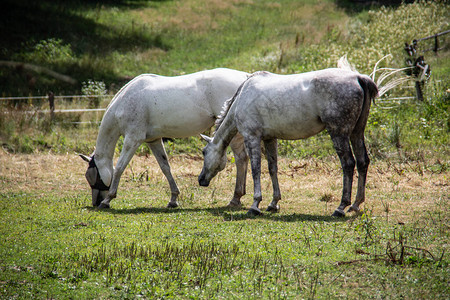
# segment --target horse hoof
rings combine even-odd
[[[247,213],[248,216],[256,216],[263,215],[263,214],[259,208],[250,208],[248,212]]]
[[[334,217],[338,217],[340,218],[345,217],[345,213],[341,211],[337,210],[336,209],[332,215]]]
[[[167,206],[167,208],[177,208],[179,206],[177,202],[169,202]]]
[[[242,203],[239,201],[230,201],[228,205],[227,204],[227,208],[240,208],[242,207]]]
[[[110,205],[109,204],[101,203],[99,204],[97,208],[100,209],[109,209],[110,207]]]
[[[276,207],[270,206],[267,207],[266,211],[269,212],[275,213],[279,212],[280,208],[280,207],[278,204]]]
[[[94,201],[92,201],[92,205],[93,207],[97,207],[100,206],[103,199],[98,199]]]
[[[347,213],[353,212],[357,213],[361,210],[359,208],[355,208],[352,206],[348,209]]]

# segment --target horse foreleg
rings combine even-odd
[[[167,206],[169,208],[174,208],[178,207],[177,198],[180,192],[176,183],[171,173],[171,169],[169,164],[167,155],[163,143],[161,139],[155,141],[148,144],[160,167],[163,173],[167,179],[171,190],[171,198]]]
[[[261,171],[261,140],[258,138],[251,138],[251,140],[245,139],[245,145],[247,149],[250,158],[252,174],[253,179],[254,183],[254,201],[248,212],[249,215],[258,215],[263,214],[259,208],[259,204],[262,200],[261,185],[260,179]]]
[[[357,212],[361,209],[359,207],[365,200],[365,189],[367,173],[370,162],[365,145],[364,138],[363,134],[356,137],[351,136],[352,148],[356,158],[356,162],[358,173],[358,182],[356,198],[354,204],[349,208],[348,212],[354,211]]]
[[[272,202],[268,205],[267,211],[274,212],[279,212],[279,207],[278,202],[281,198],[281,194],[278,181],[277,174],[277,139],[268,140],[264,141],[266,153],[266,157],[268,162],[268,167],[270,176],[272,181],[273,191],[273,198]]]
[[[106,198],[101,202],[98,208],[110,208],[110,201],[116,197],[119,183],[122,174],[126,167],[129,163],[135,152],[141,143],[141,141],[126,136],[124,139],[124,144],[116,165],[114,169],[112,181]]]
[[[345,215],[344,209],[351,204],[351,194],[353,177],[355,165],[355,161],[353,155],[351,151],[349,142],[349,138],[345,136],[337,136],[331,135],[334,147],[339,157],[341,164],[343,172],[343,188],[341,202],[339,206],[331,216],[344,217]]]
[[[242,196],[246,194],[246,178],[248,163],[249,159],[245,149],[244,140],[242,135],[238,134],[231,140],[230,146],[234,154],[236,166],[236,180],[235,189],[233,197],[229,203],[227,207],[241,207],[242,205],[240,200]]]

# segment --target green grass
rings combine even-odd
[[[0,206],[2,245],[0,249],[0,295],[4,298],[136,298],[250,298],[387,298],[428,298],[445,299],[449,292],[447,284],[449,263],[446,242],[448,238],[448,198],[444,194],[431,206],[408,217],[408,221],[400,223],[392,220],[400,216],[391,212],[391,221],[378,211],[374,213],[368,208],[363,215],[344,219],[336,219],[323,212],[321,203],[317,201],[312,209],[298,208],[285,205],[281,214],[267,214],[262,217],[248,217],[244,211],[228,210],[208,200],[211,190],[193,187],[183,191],[185,195],[191,192],[195,199],[182,198],[183,209],[165,210],[167,183],[156,178],[151,179],[151,187],[146,189],[125,179],[126,191],[114,203],[112,210],[98,211],[88,206],[89,200],[85,192],[32,190],[28,192],[2,192]],[[379,192],[380,198],[390,193]]]
[[[142,73],[154,73],[166,75],[176,75],[216,67],[230,67],[247,71],[266,70],[284,73],[300,72],[334,66],[340,56],[348,54],[351,61],[364,73],[370,71],[376,61],[388,53],[402,56],[393,58],[397,64],[403,64],[403,44],[417,38],[448,29],[445,20],[449,16],[445,4],[430,3],[379,9],[375,7],[373,13],[366,10],[371,7],[354,5],[358,13],[348,9],[349,5],[338,1],[246,1],[242,0],[226,2],[210,0],[206,2],[197,0],[183,1],[76,1],[69,4],[61,4],[56,1],[7,1],[3,5],[0,27],[4,33],[0,54],[0,59],[28,62],[44,66],[77,79],[79,84],[75,86],[68,86],[46,75],[18,69],[0,68],[2,94],[15,96],[32,94],[41,95],[51,90],[57,93],[68,93],[79,91],[82,83],[91,79],[104,81],[111,91],[115,91],[130,78]]]
[[[95,92],[104,81],[109,93],[113,93],[131,77],[146,72],[173,75],[217,67],[230,67],[247,71],[266,70],[281,73],[294,73],[335,66],[337,59],[345,54],[360,72],[369,74],[378,59],[392,52],[393,58],[384,62],[384,66],[402,67],[404,63],[403,43],[447,29],[448,6],[439,2],[420,3],[383,8],[349,10],[348,4],[337,2],[283,1],[278,4],[269,1],[247,2],[192,1],[111,1],[101,5],[89,2],[65,6],[45,1],[29,3],[25,1],[7,2],[12,15],[22,8],[22,20],[5,39],[1,54],[3,59],[24,61],[42,65],[77,78],[80,84],[76,87],[69,87],[41,74],[30,74],[0,67],[1,87],[3,95],[46,94],[50,88],[57,93]],[[372,108],[367,130],[367,140],[374,157],[385,158],[399,151],[409,157],[417,151],[443,154],[439,161],[447,161],[449,128],[448,115],[449,52],[447,47],[437,56],[428,51],[425,56],[432,69],[432,75],[426,86],[424,104],[412,100],[396,103],[379,101]],[[53,124],[36,114],[24,116],[12,115],[1,115],[0,132],[3,146],[13,152],[53,151],[57,153],[71,151],[90,153],[95,144],[96,127],[82,127],[69,123],[81,121],[99,121],[99,116],[72,114],[59,115]],[[316,156],[324,157],[334,153],[328,137],[325,133],[305,141],[281,143],[281,155],[297,158]],[[186,139],[168,145],[172,153],[197,153],[202,144],[196,139]],[[49,28],[35,31],[25,30],[34,24],[36,14],[58,16],[51,24],[42,23]],[[17,107],[30,110],[49,107],[45,102],[31,101],[32,105],[21,102]],[[414,89],[403,87],[393,91],[390,96],[414,96]],[[68,103],[57,101],[57,107],[91,107],[88,103],[75,101]],[[25,82],[26,78],[35,80],[33,87]],[[143,146],[138,153],[146,154],[150,152]],[[2,111],[12,106],[4,101]],[[424,42],[420,48],[431,46]],[[106,107],[107,101],[99,106]]]
[[[179,209],[165,209],[170,195],[168,185],[154,158],[135,157],[122,177],[118,195],[109,211],[91,208],[88,187],[83,177],[86,166],[76,155],[55,155],[49,154],[11,155],[3,151],[0,155],[2,167],[0,174],[0,234],[2,238],[0,249],[0,294],[1,298],[193,298],[205,299],[238,298],[371,298],[398,298],[445,299],[448,294],[449,251],[448,169],[432,169],[429,161],[375,161],[370,168],[363,214],[339,219],[330,216],[337,204],[341,189],[341,173],[337,159],[281,159],[279,163],[279,178],[283,197],[280,213],[249,218],[244,210],[231,210],[224,207],[231,196],[235,173],[232,162],[207,189],[199,187],[196,182],[202,163],[200,157],[178,156],[171,158],[172,169],[181,191]],[[269,203],[271,191],[268,173],[264,168],[262,179],[263,193],[263,207]],[[249,193],[242,200],[247,209],[253,196]]]

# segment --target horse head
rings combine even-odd
[[[80,154],[80,157],[84,160],[89,163],[88,168],[85,174],[85,176],[91,188],[92,194],[92,205],[97,207],[106,197],[109,190],[109,186],[106,186],[101,177],[93,155],[91,157],[84,155]]]
[[[225,149],[224,149],[217,144],[213,142],[213,138],[203,135],[201,135],[204,140],[208,142],[203,150],[204,162],[203,167],[198,179],[200,186],[208,186],[210,182],[217,174],[225,168],[227,160],[226,153]]]

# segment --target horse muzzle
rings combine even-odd
[[[209,186],[210,180],[208,180],[205,178],[207,177],[202,174],[201,173],[198,179],[199,185],[202,186],[206,187]]]

